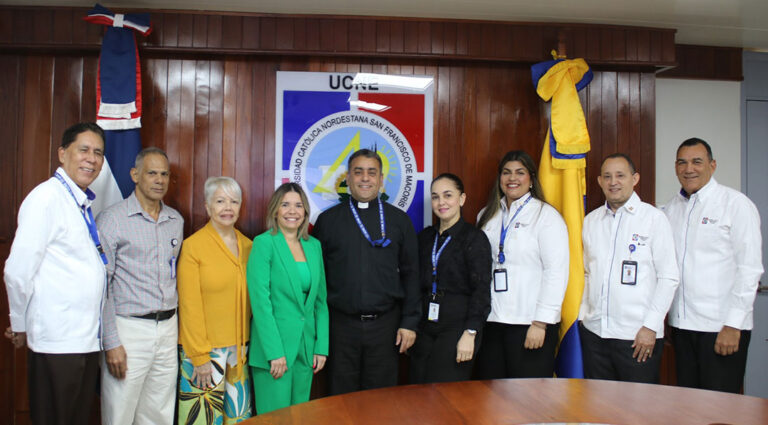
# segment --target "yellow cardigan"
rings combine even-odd
[[[210,361],[210,353],[213,348],[234,346],[238,347],[238,364],[245,364],[246,358],[240,350],[248,340],[250,332],[249,328],[251,311],[248,297],[246,277],[246,267],[253,242],[235,229],[238,241],[239,257],[237,259],[226,246],[212,224],[208,222],[205,226],[184,240],[177,269],[178,275],[177,281],[179,298],[179,341],[187,355],[196,367]]]

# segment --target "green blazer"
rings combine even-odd
[[[251,327],[249,357],[249,364],[254,367],[270,369],[269,361],[285,356],[289,368],[295,360],[303,343],[302,353],[310,353],[308,361],[312,365],[311,354],[328,355],[329,337],[329,317],[326,299],[327,293],[321,245],[318,240],[310,236],[309,240],[300,239],[310,271],[311,281],[309,292],[305,299],[298,278],[298,269],[285,239],[280,231],[273,235],[268,230],[255,238],[247,267],[247,283],[253,317]]]

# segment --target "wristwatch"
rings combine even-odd
[[[466,332],[470,335],[475,336],[477,334],[477,330],[471,329],[466,329]]]

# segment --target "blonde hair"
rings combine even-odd
[[[298,237],[308,241],[309,237],[308,229],[309,227],[310,209],[308,199],[305,193],[297,183],[290,182],[283,184],[276,189],[269,201],[267,210],[266,225],[272,235],[276,235],[279,229],[276,216],[281,203],[285,195],[290,192],[294,192],[299,194],[305,212],[304,219],[298,230]]]

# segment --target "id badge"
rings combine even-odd
[[[171,279],[175,279],[176,277],[176,270],[177,260],[175,256],[172,256],[170,262],[170,269]]]
[[[497,292],[506,292],[508,289],[507,277],[507,273],[506,269],[495,269],[493,273],[494,291]]]
[[[438,303],[433,301],[429,303],[428,314],[428,320],[433,322],[437,322],[438,321],[439,313],[439,305]]]
[[[627,285],[636,285],[637,281],[637,270],[638,264],[636,261],[624,260],[622,263],[622,274],[621,283]]]

